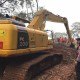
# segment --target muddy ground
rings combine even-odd
[[[62,54],[63,56],[63,61],[59,64],[46,70],[38,75],[34,78],[31,80],[76,80],[75,68],[76,62],[76,49],[74,48],[70,48],[70,47],[63,44],[54,44],[54,47],[52,51],[50,52],[59,53],[57,54]]]

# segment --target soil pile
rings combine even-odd
[[[63,56],[63,60],[60,64],[55,66],[56,67],[51,67],[51,68],[45,71],[40,74],[38,74],[40,75],[36,77],[32,80],[75,80],[75,72],[76,58],[76,49],[74,48],[75,49],[68,47],[70,46],[66,46],[65,44],[54,44],[54,48],[49,52],[52,52],[56,54],[62,54]]]

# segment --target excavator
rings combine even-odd
[[[51,60],[51,58],[52,54],[46,54],[48,49],[49,50],[50,50],[55,47],[54,46],[53,44],[51,45],[48,44],[48,36],[46,32],[44,30],[45,26],[45,22],[48,21],[60,23],[64,23],[67,33],[71,43],[72,43],[71,39],[71,35],[69,29],[67,18],[59,16],[60,15],[56,15],[44,9],[42,10],[41,10],[35,13],[35,15],[31,21],[26,20],[18,17],[16,16],[7,16],[7,18],[2,20],[1,18],[0,23],[0,80],[31,80],[31,77],[28,77],[32,74],[34,75],[35,70],[39,71],[40,68],[41,70],[43,66],[40,61],[44,59],[44,58],[49,56]],[[48,58],[46,58],[45,61],[45,63],[48,62]],[[25,23],[29,23],[29,24],[26,28]],[[36,63],[38,63],[37,67],[34,67]],[[44,52],[45,50],[46,52],[46,53]],[[38,67],[39,69],[37,69]],[[37,71],[36,73],[38,73]]]

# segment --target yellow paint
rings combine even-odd
[[[46,33],[47,32],[45,32],[38,30],[27,28],[24,29],[28,32],[29,40],[29,48],[23,49],[19,49],[17,48],[18,42],[18,30],[17,26],[19,25],[15,25],[8,21],[6,23],[6,20],[4,24],[2,20],[0,23],[1,23],[0,27],[0,38],[0,42],[3,42],[3,49],[0,49],[0,57],[3,57],[16,56],[28,54],[41,51],[48,49],[51,49],[53,47],[49,47],[48,44],[48,37]],[[22,38],[19,39],[24,40]],[[23,30],[22,26],[21,29]],[[1,36],[5,36],[3,37],[1,37]]]
[[[0,20],[0,24],[8,24],[13,23],[9,20]]]
[[[0,27],[0,41],[3,42],[3,49],[6,50],[12,50],[10,49],[14,50],[12,49],[17,49],[17,29],[15,25],[11,24],[1,24]],[[4,30],[4,35],[3,33]],[[2,22],[3,22],[3,21],[2,20]],[[6,23],[6,22],[5,21],[5,23]],[[2,38],[2,36],[3,36],[3,37]]]
[[[3,36],[4,36],[5,32],[4,30],[0,30],[0,37]]]
[[[28,54],[29,54],[41,51],[53,48],[54,47],[48,46],[50,47],[42,47],[30,48],[24,49],[12,50],[0,50],[0,57],[6,57],[17,56],[21,55],[25,54],[23,55]]]

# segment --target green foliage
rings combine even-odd
[[[20,0],[20,4],[23,8],[24,1],[25,0]]]
[[[14,0],[7,0],[9,3],[16,1]]]
[[[72,24],[73,29],[71,30],[78,31],[79,30],[80,32],[80,22],[76,22]]]
[[[24,18],[27,16],[28,21],[29,20],[32,20],[32,18],[34,14],[35,11],[33,11],[36,9],[37,10],[37,9],[35,6],[34,0],[33,2],[33,0],[0,0],[0,13],[3,14],[15,15],[15,16],[19,15],[17,16]],[[36,2],[37,0],[35,2],[37,3],[39,3],[37,2]],[[36,8],[35,9],[33,8],[35,7]],[[36,5],[37,7],[37,5],[36,3]]]
[[[21,12],[21,13],[18,14],[18,16],[25,19],[26,17],[26,13]]]
[[[80,31],[80,22],[76,22],[72,24],[72,29],[73,27],[72,31],[76,32],[74,31]]]
[[[24,2],[25,4],[27,0],[0,0],[0,13],[6,12],[7,13],[11,13],[9,12],[13,13],[11,12],[15,13],[16,11],[17,14],[21,12],[23,10],[20,8],[23,8]],[[6,11],[6,9],[7,9],[7,10]]]

